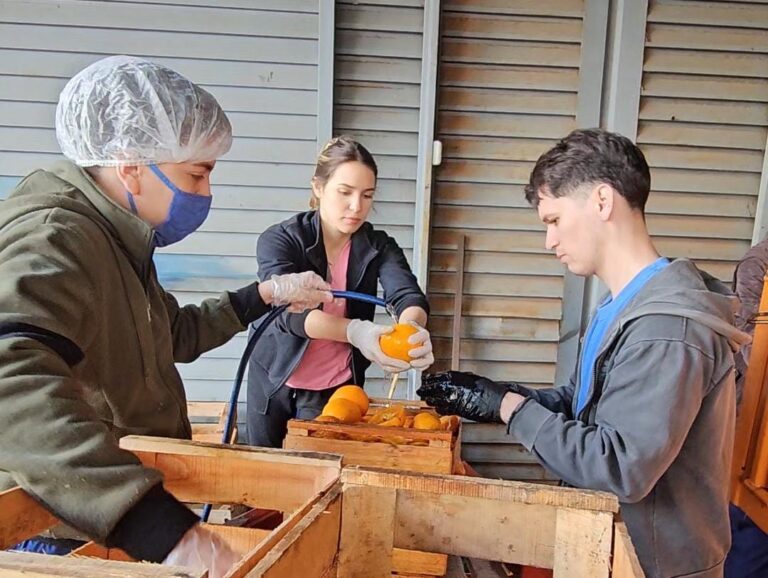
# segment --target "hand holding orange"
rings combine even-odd
[[[411,360],[410,351],[419,347],[419,344],[410,343],[409,338],[420,330],[414,325],[398,323],[394,325],[392,332],[383,335],[379,338],[379,342],[382,352],[389,357],[407,362]]]

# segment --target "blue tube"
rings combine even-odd
[[[384,300],[372,295],[357,292],[333,290],[331,292],[334,297],[348,299],[365,302],[386,308],[387,304]]]
[[[246,367],[257,341],[272,322],[288,308],[287,304],[272,309],[249,337],[238,367],[230,397],[227,417],[222,437],[221,444],[228,444],[235,424],[235,410],[238,400]],[[332,291],[333,297],[362,301],[386,308],[386,302],[378,297],[362,293],[347,291]],[[212,508],[212,504],[207,504],[202,508],[201,521],[207,522]]]

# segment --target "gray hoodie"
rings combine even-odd
[[[572,486],[613,492],[623,504],[621,510],[647,578],[697,577],[713,578],[722,576],[722,565],[730,544],[728,503],[735,416],[734,354],[750,337],[732,325],[737,301],[726,286],[685,260],[676,260],[648,281],[608,329],[596,359],[593,383],[584,409],[574,418],[576,394],[580,386],[578,366],[567,386],[525,392],[530,396],[512,418],[507,429],[551,471]]]

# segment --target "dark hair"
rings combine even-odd
[[[342,135],[329,140],[319,154],[316,163],[313,180],[323,186],[330,180],[338,167],[347,162],[355,161],[360,162],[369,168],[377,179],[378,172],[376,163],[372,155],[363,145],[346,135]],[[318,200],[313,194],[310,199],[310,209],[318,209]]]
[[[561,140],[551,149],[539,158],[531,174],[529,182],[525,189],[526,200],[535,207],[539,206],[539,194],[557,198],[569,195],[585,184],[602,183],[610,185],[626,199],[630,206],[643,212],[649,194],[651,181],[649,167],[641,150],[627,137],[601,129],[577,129]]]

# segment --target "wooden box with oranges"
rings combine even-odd
[[[283,448],[341,454],[344,465],[374,466],[415,472],[448,474],[462,472],[460,455],[461,423],[457,416],[439,416],[422,402],[412,401],[369,399],[361,387],[350,385],[337,390],[326,405],[321,416],[314,420],[290,420]]]

